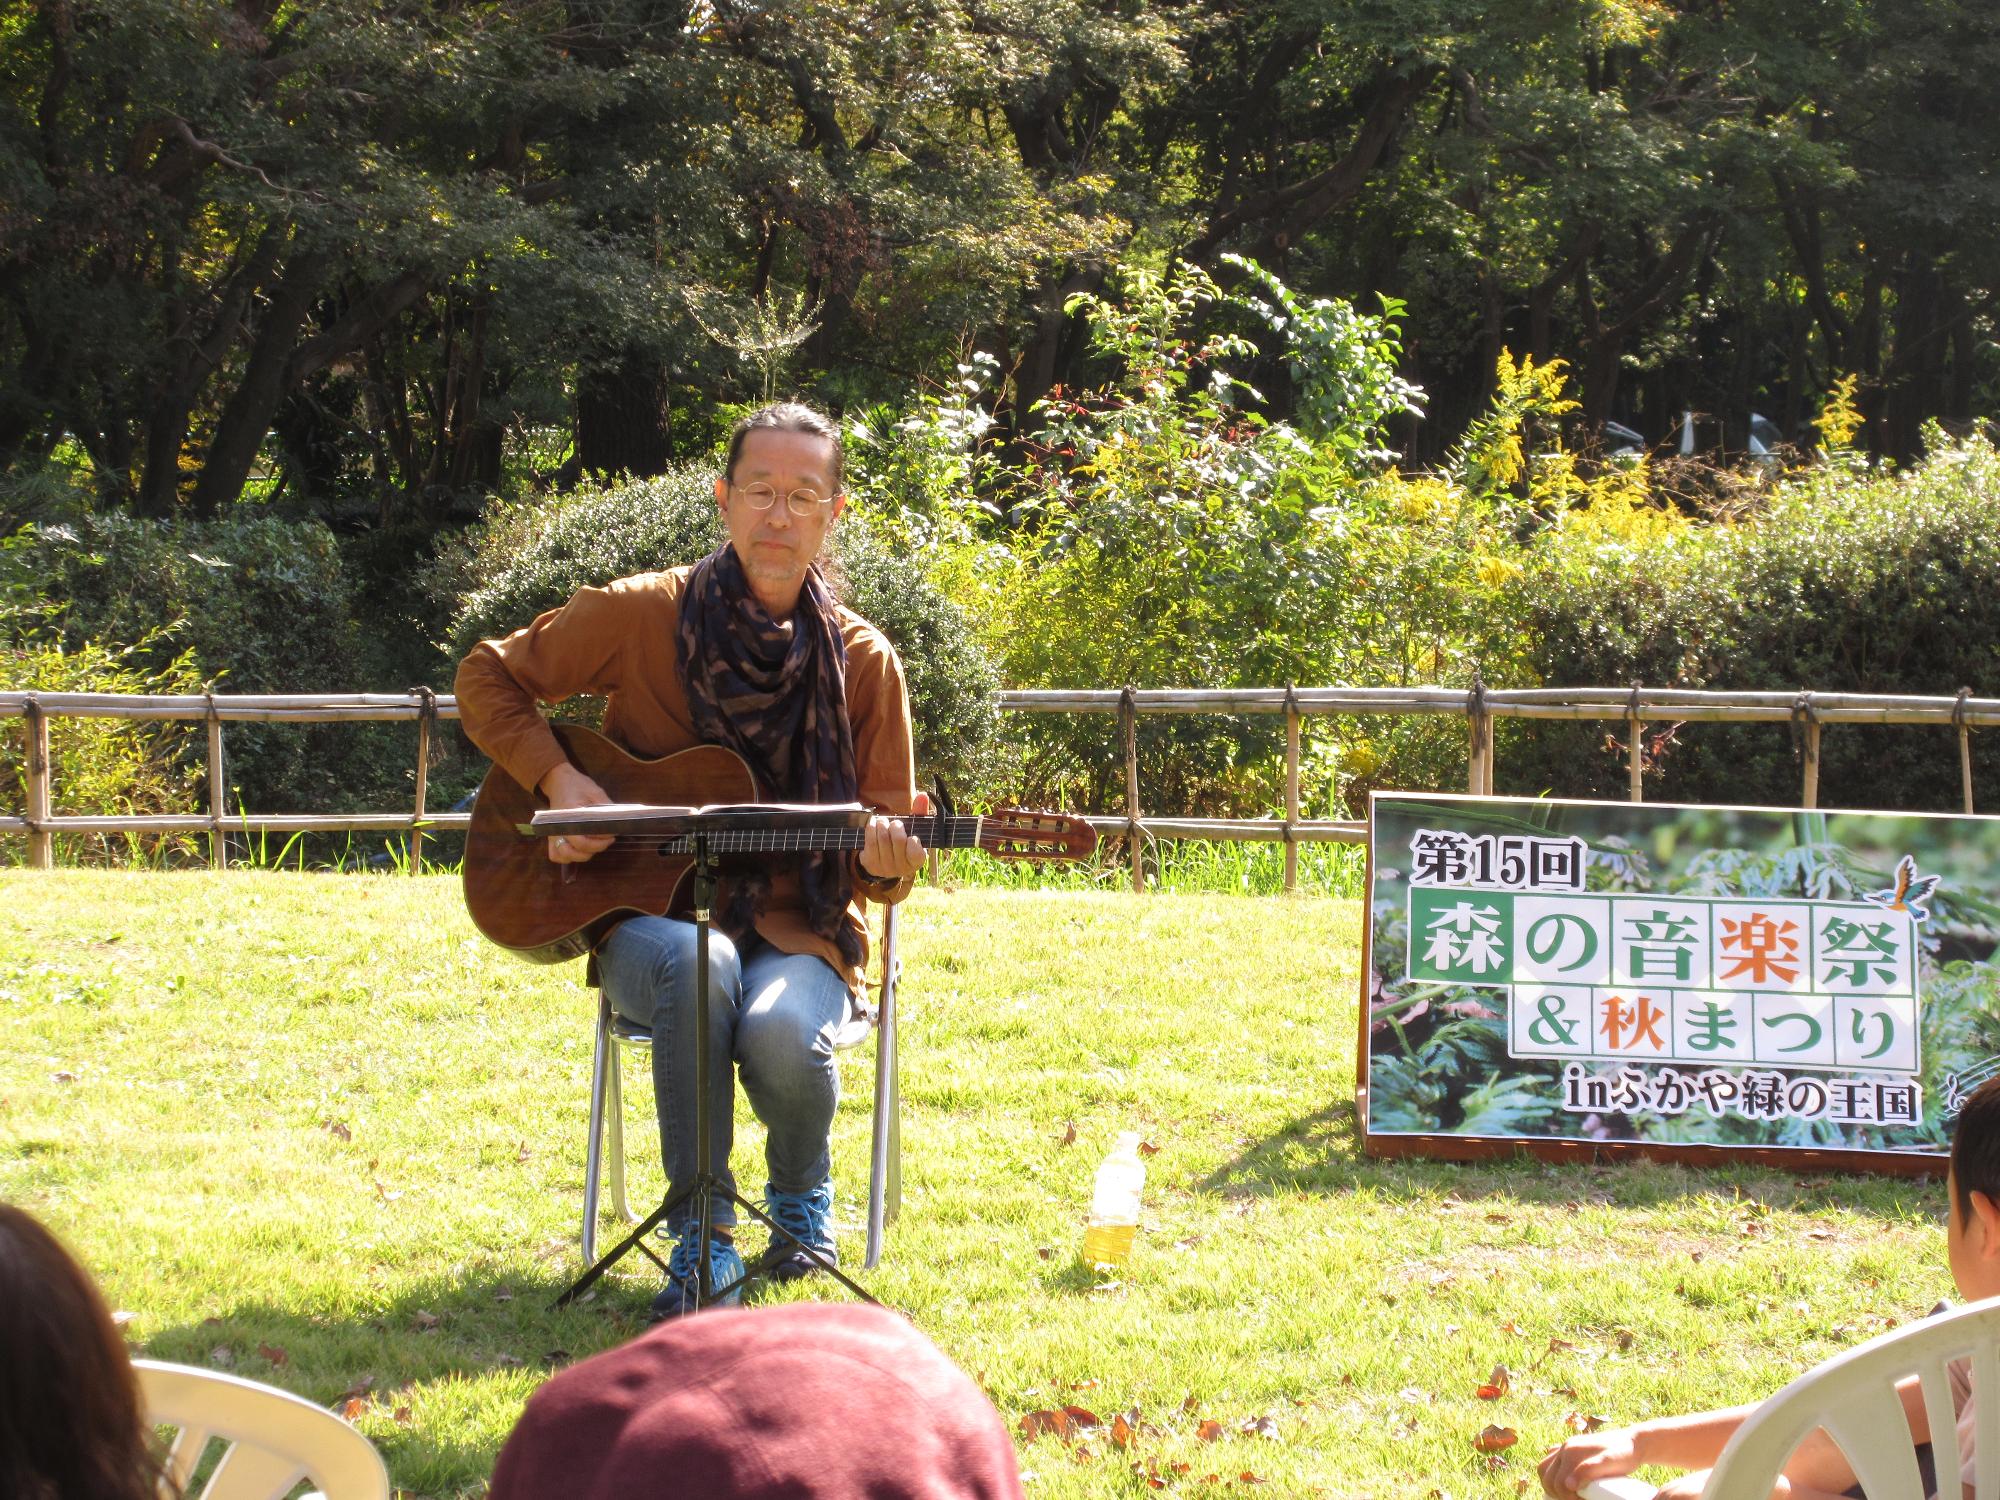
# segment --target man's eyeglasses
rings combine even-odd
[[[802,487],[791,491],[784,497],[789,511],[794,517],[809,518],[818,514],[823,506],[829,503],[830,497],[823,497],[811,489]],[[778,498],[778,492],[769,484],[755,483],[745,486],[732,486],[739,497],[752,509],[760,512],[770,509]]]

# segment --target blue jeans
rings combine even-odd
[[[710,930],[710,1173],[734,1191],[729,1163],[733,1138],[732,1062],[740,1069],[745,1093],[767,1133],[768,1184],[779,1192],[807,1193],[830,1176],[830,1133],[839,1093],[834,1038],[850,1014],[846,981],[817,955],[789,955],[754,937],[741,950],[719,931]],[[691,921],[640,915],[621,922],[598,950],[598,972],[604,992],[617,1014],[651,1030],[655,1100],[670,1195],[693,1178],[696,1165],[696,1111],[694,1094],[696,929]],[[719,1196],[711,1205],[713,1223],[734,1224],[734,1204]],[[692,1203],[677,1206],[668,1223],[676,1233],[693,1219]]]

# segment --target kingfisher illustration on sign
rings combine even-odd
[[[1990,1066],[2000,1028],[2000,974],[1991,963],[1998,924],[1979,885],[2000,849],[1995,819],[1379,795],[1372,802],[1370,963],[1361,1062],[1369,1134],[1933,1154],[1944,1142],[1942,1101],[1974,1067]],[[1927,987],[1944,986],[1945,1008],[1927,1014]]]

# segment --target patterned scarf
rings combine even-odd
[[[694,566],[682,601],[676,657],[698,736],[741,754],[766,794],[782,800],[835,803],[858,800],[858,778],[845,692],[846,655],[834,600],[817,567],[809,571],[793,617],[775,621],[755,597],[732,546],[726,543]],[[812,851],[800,856],[803,893],[811,929],[834,943],[850,967],[861,965],[862,940],[845,919],[853,891],[848,857],[843,851]],[[733,881],[716,917],[721,930],[740,942],[752,934],[754,913],[769,894],[769,875],[761,871]]]

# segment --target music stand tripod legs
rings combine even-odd
[[[710,1304],[744,1285],[757,1271],[747,1267],[743,1274],[721,1287],[711,1285],[709,1252],[713,1229],[713,1202],[720,1197],[767,1226],[777,1242],[788,1243],[866,1302],[880,1305],[816,1246],[806,1244],[710,1171],[711,1123],[708,1080],[710,1012],[710,934],[717,868],[705,834],[694,832],[691,841],[696,958],[694,1087],[696,1102],[696,1170],[688,1182],[668,1196],[620,1242],[590,1267],[555,1301],[558,1309],[569,1305],[591,1287],[613,1265],[636,1247],[666,1273],[670,1270],[646,1241],[658,1224],[684,1203],[691,1203],[698,1228],[695,1310]]]

